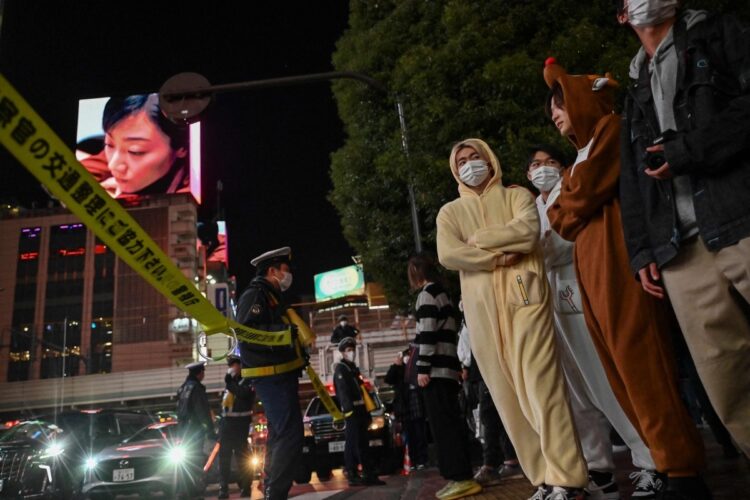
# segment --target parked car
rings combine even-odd
[[[304,432],[303,458],[295,479],[297,483],[309,483],[313,470],[322,482],[331,478],[332,469],[342,466],[344,462],[345,422],[334,423],[332,417],[318,396],[315,396],[308,405],[303,418]],[[371,413],[372,421],[369,427],[370,441],[370,449],[373,454],[373,462],[382,474],[390,473],[402,466],[403,452],[393,417],[386,410],[374,387],[367,380],[366,387],[377,407]],[[327,388],[338,408],[340,404],[335,395],[333,385],[328,383]]]
[[[92,410],[88,411],[67,411],[19,423],[0,436],[0,497],[25,498],[79,498],[85,465],[89,457],[104,447],[119,441],[125,436],[132,434],[134,428],[138,428],[151,421],[149,416],[143,413],[113,410]]]
[[[190,457],[189,450],[182,446],[181,440],[177,435],[177,423],[172,421],[147,425],[118,444],[104,448],[87,461],[82,493],[91,499],[111,498],[119,494],[127,494],[138,493],[146,497],[155,492],[163,492],[168,499],[174,497],[177,481],[186,481],[189,471],[185,466]],[[206,486],[202,477],[196,477],[191,489],[191,493],[200,494]],[[203,457],[199,457],[201,468],[203,465]]]

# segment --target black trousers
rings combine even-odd
[[[515,450],[503,425],[488,389],[483,380],[479,384],[479,398],[480,420],[484,430],[483,457],[483,465],[498,467],[506,460],[513,460],[517,459]]]
[[[222,421],[219,455],[220,475],[220,484],[221,490],[226,491],[230,481],[232,456],[234,455],[237,464],[238,480],[238,484],[242,490],[247,490],[252,482],[250,472],[250,457],[247,438],[251,421],[250,415],[245,417],[225,417]]]
[[[371,462],[369,450],[369,442],[368,429],[371,419],[369,415],[363,408],[355,410],[354,414],[346,419],[345,436],[345,446],[344,455],[346,468],[350,478],[355,477],[358,473],[358,464],[362,465],[363,473],[366,475],[371,472]]]
[[[299,382],[297,371],[284,374],[258,378],[253,381],[256,392],[264,407],[268,424],[268,437],[266,446],[264,492],[266,500],[286,500],[302,455],[303,439],[303,425],[298,393]]]
[[[471,479],[472,475],[470,452],[468,444],[468,430],[465,420],[460,413],[458,399],[459,383],[453,380],[440,378],[432,378],[426,387],[422,388],[425,406],[432,436],[437,446],[439,472],[446,479],[456,481]]]
[[[422,418],[404,421],[403,424],[406,435],[406,442],[408,445],[410,459],[413,466],[422,465],[426,465],[428,461],[428,446],[426,432],[426,421]]]

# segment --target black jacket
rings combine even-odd
[[[677,128],[676,135],[664,143],[665,156],[675,176],[685,175],[690,177],[699,234],[709,250],[715,251],[733,244],[750,235],[750,97],[750,32],[730,16],[710,16],[687,30],[683,19],[678,20],[673,29],[675,46],[679,61],[674,109]],[[620,190],[624,231],[632,269],[635,273],[653,261],[661,267],[674,258],[681,246],[672,182],[654,180],[645,174],[644,151],[660,135],[646,62],[629,90],[623,115]]]
[[[268,332],[281,331],[288,329],[291,322],[285,322],[287,307],[280,292],[263,277],[256,277],[251,282],[240,297],[237,308],[237,321],[243,325]],[[294,360],[297,356],[294,346],[272,347],[240,342],[240,354],[243,368],[250,367],[258,367],[281,364]],[[296,337],[296,332],[293,327],[293,341]]]
[[[334,383],[337,397],[341,406],[341,410],[345,414],[353,411],[357,414],[367,413],[365,408],[360,386],[362,381],[359,369],[356,365],[345,360],[343,360],[335,365],[334,376]]]
[[[234,399],[232,407],[225,411],[225,418],[232,418],[238,414],[244,414],[252,411],[255,400],[255,392],[248,379],[244,379],[240,376],[233,376],[228,373],[225,377],[225,390],[233,395]]]
[[[359,330],[352,326],[348,324],[342,327],[339,323],[334,329],[330,340],[332,344],[337,344],[345,338],[350,337],[355,338],[359,334]]]
[[[191,375],[189,375],[178,391],[177,396],[177,405],[178,427],[183,435],[207,437],[214,436],[213,424],[211,418],[208,400],[205,387],[198,379]]]

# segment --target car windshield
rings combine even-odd
[[[64,431],[59,427],[49,422],[41,421],[28,421],[17,425],[3,433],[0,437],[0,443],[4,443],[12,441],[27,440],[31,440],[38,441],[42,443],[46,443],[56,438]]]
[[[152,424],[141,429],[134,434],[123,441],[123,443],[131,443],[141,441],[157,439],[162,439],[173,440],[176,435],[176,425],[156,426]]]

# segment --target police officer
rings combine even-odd
[[[188,375],[178,391],[177,398],[178,433],[181,438],[182,445],[186,448],[187,460],[187,473],[182,475],[178,480],[178,490],[182,498],[190,493],[201,492],[204,486],[202,475],[202,468],[205,461],[205,455],[203,451],[203,445],[206,438],[216,439],[212,421],[205,386],[201,383],[205,375],[205,362],[196,362],[187,365]]]
[[[346,420],[345,435],[345,463],[348,481],[350,486],[370,485],[382,485],[386,484],[373,473],[371,460],[369,454],[369,443],[368,428],[371,422],[371,417],[363,396],[364,382],[359,370],[354,361],[356,350],[356,340],[351,337],[346,337],[338,344],[338,349],[342,354],[342,360],[334,366],[334,382],[337,396]],[[361,463],[363,470],[363,475],[359,477],[358,468]]]
[[[268,424],[268,436],[266,448],[264,490],[265,498],[271,500],[286,499],[302,454],[303,438],[303,426],[298,393],[300,373],[306,362],[287,313],[282,294],[292,285],[292,275],[290,271],[291,248],[284,247],[261,254],[250,262],[257,268],[256,276],[239,298],[237,310],[237,320],[244,325],[271,335],[292,331],[293,345],[275,347],[239,342],[242,365],[242,377],[250,379],[264,407]]]
[[[241,362],[239,357],[231,355],[228,359],[228,369],[225,378],[225,389],[222,400],[222,416],[219,454],[220,476],[220,492],[218,498],[222,499],[229,498],[228,486],[231,473],[231,462],[233,453],[238,466],[239,482],[241,490],[241,496],[250,496],[250,488],[252,481],[250,470],[250,457],[247,440],[252,417],[252,410],[255,399],[255,393],[248,379],[241,378]]]

